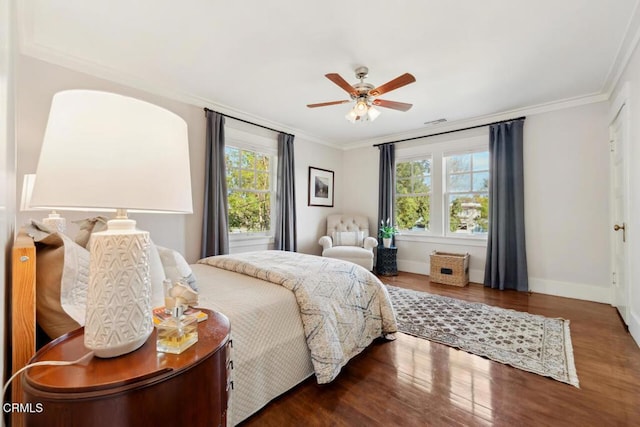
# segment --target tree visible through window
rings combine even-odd
[[[396,221],[397,225],[400,230],[415,230],[420,231],[429,229],[430,214],[431,182],[431,158],[411,161],[396,163]]]
[[[229,212],[229,228],[231,233],[263,233],[270,231],[271,219],[271,201],[273,192],[271,183],[272,169],[272,160],[269,154],[227,146],[225,150],[225,155]]]
[[[489,160],[488,151],[470,153],[456,154],[445,157],[446,169],[446,199],[449,212],[448,219],[449,232],[460,234],[486,233],[488,229],[488,212],[489,200],[488,196],[489,174]]]

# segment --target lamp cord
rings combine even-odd
[[[2,402],[4,405],[4,397],[7,390],[12,381],[20,374],[29,368],[37,366],[67,366],[76,364],[81,363],[90,358],[94,355],[93,350],[78,359],[73,361],[45,361],[32,363],[25,366],[14,373],[5,384],[2,391]]]

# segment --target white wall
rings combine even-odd
[[[636,166],[640,164],[640,49],[637,45],[621,77],[618,82],[610,99],[614,101],[626,84],[629,89],[629,96],[628,100],[630,128],[629,141],[630,152],[628,165],[630,170],[629,207],[630,215],[627,226],[628,255],[631,267],[628,280],[630,288],[629,321],[629,329],[636,342],[640,345],[640,265],[638,261],[640,257],[640,218],[638,214],[640,210],[640,169]]]
[[[377,237],[378,227],[377,223],[378,201],[378,188],[379,182],[378,178],[379,166],[379,149],[372,147],[367,147],[345,151],[343,157],[343,163],[344,175],[341,181],[343,193],[343,201],[344,213],[362,214],[368,216],[370,233],[373,237]]]
[[[298,251],[309,254],[320,255],[322,249],[318,242],[319,238],[326,234],[326,215],[342,212],[345,192],[344,186],[347,182],[342,165],[343,151],[296,138],[295,142],[296,194],[298,245]],[[309,166],[334,171],[334,207],[328,207],[308,206]]]
[[[610,292],[608,280],[608,154],[607,106],[605,102],[528,116],[524,127],[525,213],[530,290],[538,292],[596,301],[609,302]],[[365,147],[347,151],[344,156],[345,174],[344,202],[345,210],[360,212],[377,221],[378,148]],[[401,235],[397,240],[398,252],[398,269],[427,275],[429,271],[429,255],[433,250],[470,253],[470,275],[472,281],[483,282],[486,244],[477,242],[460,243],[452,240],[432,238],[427,242]],[[476,136],[481,131],[473,130],[420,140],[423,144]]]
[[[134,97],[159,105],[181,116],[188,123],[194,213],[190,215],[171,215],[131,214],[137,221],[138,228],[149,231],[156,244],[173,248],[183,253],[189,262],[195,262],[200,256],[200,248],[204,185],[206,123],[203,108],[169,99],[25,56],[20,55],[18,59],[17,126],[17,162],[18,190],[16,196],[18,203],[22,189],[22,175],[35,172],[52,97],[56,92],[67,89],[81,88],[103,90]],[[341,174],[342,150],[295,138],[296,188],[296,202],[298,210],[298,238],[299,252],[319,253],[320,246],[316,242],[322,234],[320,230],[327,213],[340,208],[342,191],[338,180]],[[308,165],[336,171],[335,208],[307,207],[307,184]],[[70,222],[96,214],[92,213],[62,212],[68,223],[68,234],[74,236],[78,228]],[[41,219],[47,212],[18,212],[17,225],[25,224],[30,218]],[[237,121],[227,120],[228,126],[247,131],[260,133],[269,132]],[[242,250],[263,248],[256,246]]]
[[[537,292],[610,303],[609,258],[609,183],[607,103],[603,102],[526,117],[525,126],[525,146],[524,155],[525,177],[525,216],[530,290]]]
[[[0,284],[0,301],[3,308],[0,318],[0,330],[3,334],[3,338],[0,342],[0,364],[3,368],[1,375],[3,385],[6,379],[5,374],[10,371],[6,365],[5,350],[6,337],[10,333],[5,327],[5,321],[10,310],[10,306],[6,300],[6,284],[10,282],[11,266],[6,262],[11,259],[10,254],[14,235],[15,203],[13,196],[15,189],[15,133],[14,80],[15,36],[13,13],[13,2],[6,0],[0,0],[0,178],[0,242],[4,255],[0,261],[0,277],[4,278]],[[4,425],[4,413],[0,419],[0,424]]]

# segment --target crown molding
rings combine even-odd
[[[615,58],[603,83],[601,92],[606,94],[610,97],[616,87],[632,56],[640,41],[640,1],[638,1],[625,30],[625,35],[618,48]]]
[[[588,95],[560,100],[517,109],[510,110],[498,113],[449,122],[406,132],[394,134],[372,139],[354,141],[346,144],[345,150],[355,149],[398,140],[421,137],[425,137],[442,132],[454,131],[460,129],[508,119],[523,116],[535,115],[595,103],[606,101],[610,98],[608,93],[594,93]]]

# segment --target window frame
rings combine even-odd
[[[396,237],[396,241],[415,241],[447,244],[453,241],[470,246],[486,246],[487,234],[470,234],[458,235],[448,232],[449,221],[448,206],[445,206],[446,174],[445,156],[475,152],[488,151],[489,147],[488,132],[485,128],[484,132],[469,136],[453,139],[444,140],[440,139],[433,142],[426,142],[429,140],[416,140],[412,145],[396,146],[394,171],[398,163],[423,159],[431,159],[431,189],[430,226],[428,230],[402,230]],[[397,193],[394,202],[394,213],[396,210]],[[394,172],[394,186],[395,184],[396,176]]]
[[[269,157],[270,171],[269,170],[270,191],[270,204],[271,208],[269,226],[269,231],[251,232],[228,232],[229,240],[235,247],[246,246],[250,246],[263,243],[268,244],[273,242],[275,223],[275,216],[277,169],[278,156],[277,155],[277,136],[271,138],[232,128],[226,126],[225,131],[225,150],[227,147],[242,150],[255,152]],[[238,189],[238,191],[253,191],[255,190]],[[228,170],[225,170],[225,179],[228,172]],[[227,187],[227,193],[232,191]]]
[[[473,170],[473,154],[488,152],[488,142],[486,148],[476,147],[471,149],[463,150],[447,151],[443,153],[442,161],[443,175],[444,173],[443,181],[444,185],[442,194],[443,202],[443,208],[447,207],[447,213],[444,219],[444,235],[454,237],[466,237],[485,238],[486,240],[487,233],[467,234],[454,232],[450,231],[450,215],[448,212],[448,199],[450,195],[462,194],[470,194],[474,195],[481,194],[486,194],[488,199],[489,188],[485,191],[473,191],[473,180],[474,174],[487,172],[490,173],[490,159],[488,159],[487,168],[486,170]],[[470,170],[462,173],[468,173],[470,176],[470,190],[462,192],[450,192],[448,186],[448,178],[450,174],[448,173],[446,163],[446,158],[458,155],[464,155],[467,154],[472,155],[471,160],[472,164]]]
[[[432,214],[431,210],[433,207],[434,192],[433,188],[433,158],[430,153],[425,155],[404,158],[400,162],[397,158],[394,167],[394,184],[395,188],[394,209],[394,214],[397,220],[397,200],[400,198],[415,196],[428,195],[431,204],[430,208],[429,227],[425,227],[425,231],[417,230],[412,230],[412,232],[423,233],[429,233],[431,229],[432,218]],[[418,162],[419,161],[428,161],[430,170],[429,175],[431,184],[429,193],[413,193],[401,194],[397,192],[397,185],[398,181],[397,172],[398,163]],[[410,178],[413,184],[414,180],[413,169]],[[403,230],[404,233],[410,230]]]

